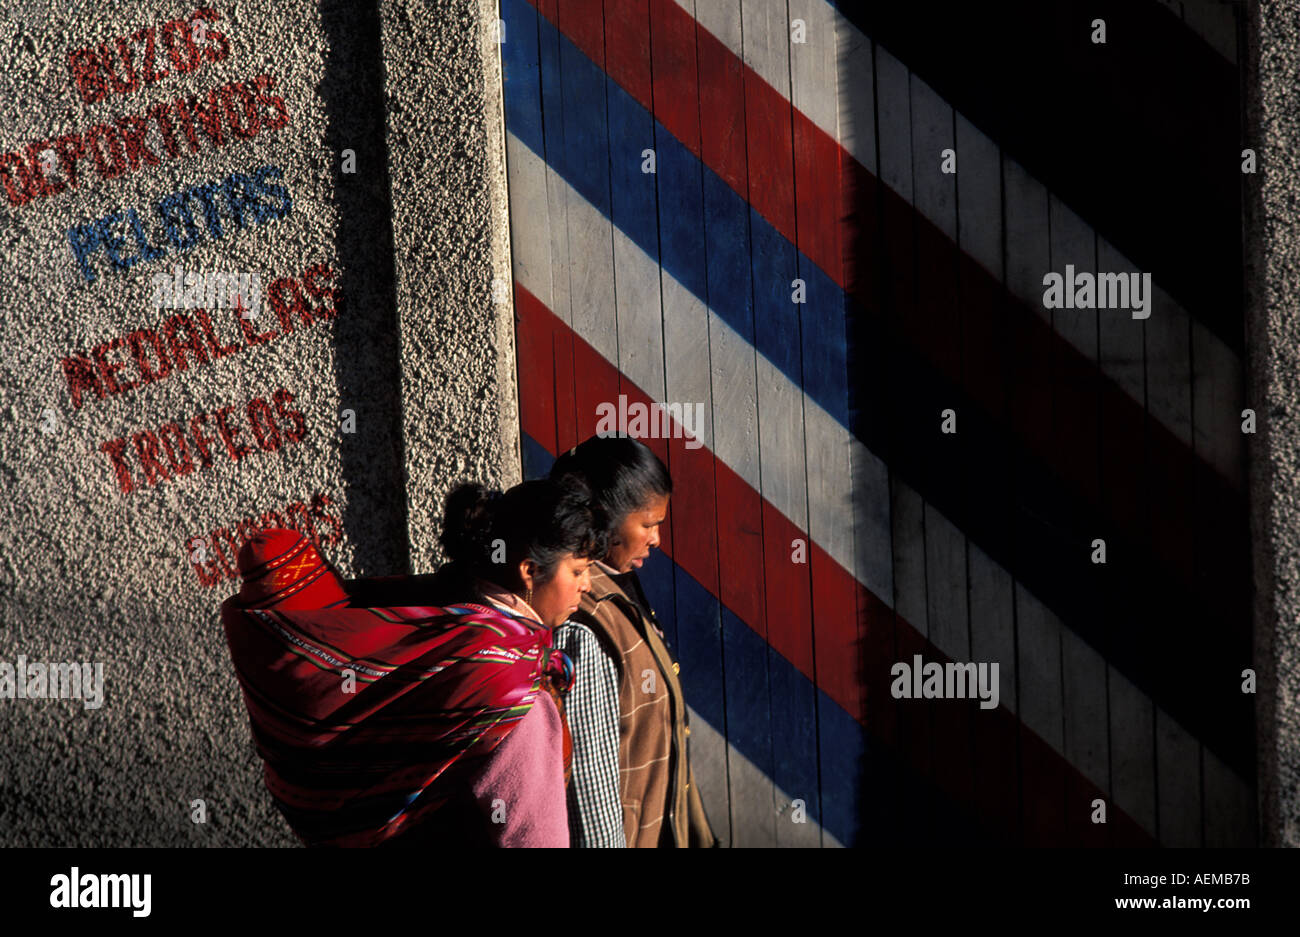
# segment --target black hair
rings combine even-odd
[[[449,557],[464,569],[509,589],[518,586],[518,563],[530,558],[540,566],[536,584],[542,584],[554,577],[562,556],[571,553],[581,558],[601,558],[609,548],[605,517],[580,479],[570,478],[559,480],[544,479],[525,482],[501,493],[475,483],[460,485],[446,497],[440,541]]]
[[[653,498],[672,495],[672,481],[667,469],[650,448],[636,439],[625,436],[593,436],[562,455],[555,461],[550,473],[552,479],[575,478],[588,487],[605,515],[611,530],[616,530],[630,513],[645,508]]]

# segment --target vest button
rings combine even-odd
[[[673,669],[675,674],[680,674],[680,667],[679,663],[675,662],[673,664]]]

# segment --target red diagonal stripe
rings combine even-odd
[[[596,64],[611,63],[611,77],[830,277],[864,310],[879,312],[881,302],[871,289],[883,272],[890,287],[890,323],[943,374],[1012,431],[1028,451],[1138,549],[1144,561],[1159,566],[1196,594],[1216,628],[1249,629],[1248,616],[1241,614],[1242,596],[1249,583],[1244,501],[1238,491],[1112,381],[977,264],[964,257],[961,284],[993,302],[962,303],[962,333],[995,333],[1005,325],[1017,339],[1015,362],[1053,369],[1075,382],[1053,401],[1013,401],[1009,409],[992,408],[988,393],[1005,382],[1006,353],[983,358],[953,355],[953,331],[938,327],[915,306],[912,264],[921,272],[948,269],[957,250],[947,236],[891,190],[671,0],[650,0],[647,24],[644,0],[608,0],[603,9],[593,0],[562,0],[558,14],[537,0],[529,0]],[[1103,470],[1106,490],[1099,492],[1075,446],[1060,446],[1053,425],[1094,428],[1100,411],[1109,452],[1121,452],[1120,463]],[[647,28],[656,68],[678,71],[654,79],[674,92],[653,95],[637,63],[644,59]],[[850,196],[881,204],[883,255],[862,247],[876,242],[876,221]],[[887,263],[891,246],[907,245],[905,266]],[[711,119],[700,122],[686,103],[692,101]],[[1144,447],[1149,465],[1169,475],[1155,475],[1140,463]],[[798,187],[798,227],[796,231],[792,178]],[[1215,577],[1195,574],[1193,559],[1201,569],[1215,569]]]
[[[983,770],[989,758],[992,777],[1003,782],[1014,763],[1016,745],[1025,757],[1023,803],[1037,811],[1027,829],[1054,845],[1066,844],[1080,833],[1068,811],[1085,809],[1066,792],[1095,791],[1094,785],[1004,707],[972,716],[975,750],[980,753],[977,772],[967,763],[963,776],[945,768],[947,758],[959,760],[974,757],[970,747],[948,727],[944,736],[956,749],[943,748],[946,759],[930,766],[930,744],[913,744],[896,733],[900,704],[889,694],[889,666],[918,652],[927,661],[947,662],[949,658],[868,590],[706,447],[687,451],[682,440],[671,441],[675,491],[716,486],[718,547],[722,555],[735,551],[749,559],[750,581],[715,580],[697,545],[665,545],[664,552],[873,735],[899,750],[911,767],[973,813],[1008,822],[1015,817],[1014,786],[989,781]],[[599,386],[616,387],[633,402],[649,405],[653,401],[519,283],[514,284],[518,322],[521,400],[555,392],[538,377],[552,371],[543,360],[556,347],[571,348],[575,371]],[[797,536],[808,543],[820,600],[816,622],[768,623],[763,630],[762,603],[754,601],[753,576],[761,577],[752,507],[758,506],[764,519],[763,535],[786,545]],[[1133,820],[1111,805],[1107,830],[1112,845],[1155,845]],[[909,723],[927,721],[950,702],[908,701]],[[817,673],[802,651],[802,635],[815,624],[818,648]],[[536,435],[527,420],[545,412],[541,407],[521,408],[522,431],[541,442],[547,438],[543,426]],[[909,653],[895,656],[894,631]],[[669,510],[682,516],[685,505],[680,502]],[[734,504],[752,509],[746,513],[732,513]],[[784,588],[780,579],[768,589]]]

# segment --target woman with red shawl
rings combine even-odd
[[[551,629],[565,620],[589,585],[586,567],[606,548],[602,525],[582,486],[535,480],[500,495],[467,485],[448,496],[441,539],[453,561],[433,576],[341,581],[308,539],[294,531],[265,531],[246,544],[239,557],[244,589],[222,605],[222,618],[269,791],[294,832],[309,846],[416,845],[459,848],[467,846],[568,846],[564,789],[568,732],[557,701],[572,679],[572,663],[552,646]]]

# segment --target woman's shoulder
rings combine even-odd
[[[470,602],[482,602],[473,587],[473,579],[453,563],[447,563],[433,573],[360,578],[344,581],[352,607],[374,608],[412,606],[442,607]]]
[[[619,606],[616,596],[620,594],[606,576],[604,583],[598,583],[593,575],[591,590],[581,595],[578,609],[571,615],[569,620],[600,632],[608,631],[610,627],[617,626],[620,620],[626,617],[623,609]]]
[[[612,592],[595,599],[590,593],[584,594],[579,607],[569,618],[569,622],[592,634],[599,642],[603,650],[612,657],[620,660],[627,651],[641,640],[630,601],[621,593]]]
[[[578,613],[575,614],[554,630],[554,645],[572,656],[594,650],[599,650],[612,657],[618,656],[618,649],[610,634],[608,629]]]

